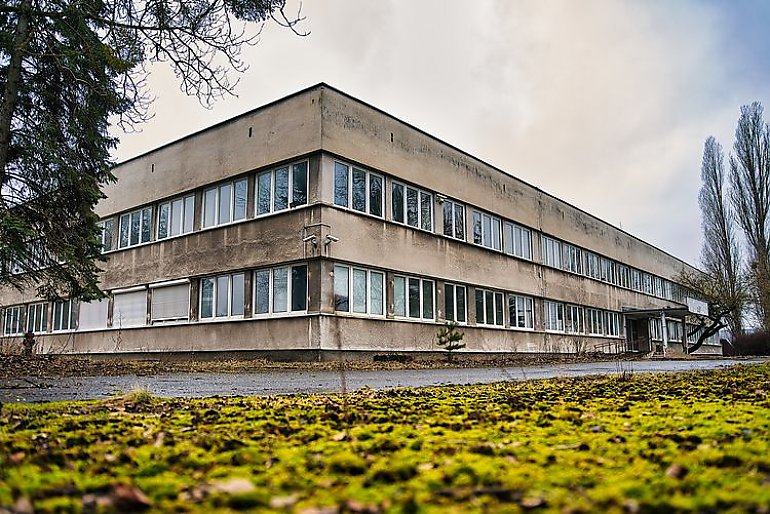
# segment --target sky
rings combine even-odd
[[[181,92],[172,71],[166,64],[153,65],[148,87],[155,98],[152,119],[134,133],[115,133],[122,140],[114,156],[119,162],[322,81],[383,110],[690,263],[698,265],[702,241],[698,197],[703,142],[713,134],[729,153],[740,106],[757,100],[770,107],[770,4],[765,0],[485,0],[474,2],[455,0],[306,0],[302,5],[304,38],[274,24],[265,25],[259,45],[244,49],[243,58],[250,68],[241,77],[234,96],[221,99],[208,109]],[[300,4],[288,0],[289,12]]]

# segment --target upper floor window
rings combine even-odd
[[[434,281],[414,277],[394,276],[394,316],[431,320],[435,320],[434,309]]]
[[[509,295],[509,325],[515,328],[534,329],[533,300],[531,297],[518,295]]]
[[[643,292],[649,295],[653,295],[653,276],[648,273],[642,271],[642,278]]]
[[[47,331],[48,323],[48,303],[37,303],[29,306],[27,312],[27,332],[39,333]]]
[[[466,287],[461,285],[445,284],[444,286],[445,304],[445,319],[448,321],[452,321],[465,324],[467,320],[466,307]]]
[[[69,299],[65,300],[58,300],[53,303],[53,316],[52,331],[58,331],[75,330],[77,323],[77,301],[73,299]]]
[[[335,160],[334,189],[334,204],[379,217],[383,217],[384,191],[384,180],[382,176]]]
[[[570,272],[578,274],[582,274],[582,253],[581,249],[573,245],[567,243],[563,243],[563,269]]]
[[[392,219],[394,222],[407,224],[407,225],[429,231],[433,231],[433,197],[431,193],[409,186],[400,183],[392,182]]]
[[[561,242],[547,236],[543,235],[541,239],[542,243],[542,261],[545,265],[557,268],[562,268],[562,255]]]
[[[615,271],[615,262],[609,259],[602,257],[601,260],[602,269],[601,272],[601,279],[612,284],[616,284]]]
[[[334,276],[335,311],[350,312],[358,314],[384,315],[384,274],[380,272],[342,265],[335,265]]]
[[[642,291],[642,272],[636,269],[631,269],[631,288],[636,291]]]
[[[102,252],[107,252],[112,250],[113,224],[113,219],[106,219],[96,224],[100,230],[97,238],[100,244],[101,244]]]
[[[189,233],[193,231],[193,224],[195,208],[195,195],[188,195],[188,196],[159,204],[158,209],[158,224],[157,239],[163,239]]]
[[[121,215],[119,221],[119,248],[124,248],[151,241],[152,211],[152,207],[147,207],[132,212]]]
[[[235,273],[200,279],[200,319],[209,319],[244,316],[244,273]]]
[[[257,174],[256,187],[256,216],[284,210],[307,204],[308,200],[308,161],[297,163]]]
[[[617,285],[626,288],[630,288],[631,284],[631,275],[630,270],[628,266],[621,264],[617,264]]]
[[[443,221],[443,234],[460,240],[465,240],[465,207],[461,204],[451,200],[444,200],[442,205]]]
[[[588,251],[584,251],[585,261],[585,275],[594,279],[601,280],[602,276],[601,262],[601,258],[596,254],[592,252]]]
[[[473,211],[473,242],[478,245],[497,250],[502,250],[501,237],[501,222],[500,218],[478,211]]]
[[[544,327],[546,331],[555,331],[562,332],[565,330],[564,319],[564,306],[562,303],[545,300],[544,303]]]
[[[476,323],[481,324],[503,326],[504,322],[503,315],[504,307],[503,303],[504,297],[502,293],[481,289],[475,289],[476,316]]]
[[[307,311],[307,265],[282,266],[270,269],[258,270],[254,272],[254,315],[303,311]]]
[[[565,305],[565,328],[566,332],[574,334],[581,334],[585,332],[584,323],[584,311],[581,306],[573,305]]]
[[[505,250],[508,254],[525,259],[531,260],[532,256],[531,248],[532,244],[531,232],[529,229],[507,222],[505,224]]]
[[[3,330],[3,334],[7,336],[11,335],[22,334],[22,322],[23,306],[13,306],[11,307],[6,307],[4,313]]]
[[[246,178],[226,183],[205,190],[203,194],[203,228],[210,227],[246,219],[246,211],[248,182]]]

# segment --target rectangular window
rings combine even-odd
[[[66,300],[58,300],[53,303],[53,316],[52,331],[62,331],[75,330],[77,317],[77,301],[72,299],[68,299]]]
[[[172,285],[152,287],[151,314],[151,321],[154,323],[189,320],[190,294],[190,283],[181,283]]]
[[[191,232],[193,228],[193,223],[195,199],[195,195],[190,195],[183,198],[179,198],[172,201],[161,203],[158,207],[158,218],[157,239],[163,239],[177,236]]]
[[[660,318],[651,318],[649,319],[650,339],[658,341],[662,340],[662,324]]]
[[[565,305],[565,329],[567,333],[578,334],[585,333],[584,320],[584,311],[581,306],[573,305]]]
[[[102,252],[107,252],[112,250],[113,226],[113,219],[107,219],[98,223],[97,226],[99,227],[100,231],[98,235],[98,239],[101,245]]]
[[[200,284],[200,307],[199,311],[201,319],[211,319],[243,316],[244,310],[244,272],[213,277],[202,278]]]
[[[78,311],[78,324],[77,326],[79,331],[96,330],[105,330],[108,326],[108,316],[109,298],[104,298],[100,300],[89,302],[81,302]]]
[[[573,245],[566,243],[562,243],[563,253],[563,260],[562,258],[563,269],[570,272],[578,274],[582,274],[582,253],[581,249]]]
[[[140,290],[113,294],[113,327],[123,328],[146,325],[147,321],[147,292],[145,288]]]
[[[631,280],[630,269],[626,266],[618,263],[617,268],[617,285],[624,288],[630,288],[631,284]]]
[[[620,318],[618,313],[614,312],[606,312],[606,335],[610,337],[619,337],[621,333],[620,324]]]
[[[589,277],[594,279],[601,280],[602,275],[601,266],[601,261],[600,257],[596,254],[592,252],[588,251],[584,251],[585,261],[585,275]]]
[[[384,315],[384,274],[376,271],[342,265],[335,265],[334,277],[335,291],[335,310],[345,312],[380,316]]]
[[[500,219],[494,216],[473,210],[473,243],[479,245],[492,249],[502,251],[501,234],[502,223]]]
[[[504,308],[503,302],[504,298],[503,293],[488,290],[480,289],[475,289],[476,313],[476,321],[477,325],[483,325],[504,326],[503,312]]]
[[[242,220],[246,218],[246,210],[248,182],[246,178],[222,184],[205,190],[203,194],[203,228],[206,228]]]
[[[412,277],[395,276],[394,279],[394,314],[395,316],[429,320],[435,320],[434,309],[434,281]]]
[[[509,295],[508,299],[509,303],[509,326],[514,328],[529,329],[534,329],[533,300],[531,297],[518,295]]]
[[[253,299],[255,315],[259,315],[275,313],[298,312],[307,310],[307,265],[302,265],[283,266],[270,269],[258,270],[254,272]]]
[[[615,271],[615,264],[612,260],[602,257],[601,260],[601,264],[602,268],[601,273],[601,280],[612,284],[616,284]]]
[[[384,180],[382,176],[366,170],[340,162],[335,161],[334,187],[334,204],[379,217],[383,217],[384,193]]]
[[[523,227],[508,222],[504,222],[504,232],[505,250],[507,254],[526,259],[531,260],[531,231]]]
[[[119,221],[120,226],[119,229],[119,248],[125,248],[148,242],[151,240],[152,207],[147,207],[120,216]]]
[[[558,268],[562,268],[562,255],[561,242],[544,235],[541,237],[542,251],[542,263],[548,266]]]
[[[604,313],[597,309],[589,308],[585,309],[586,314],[586,318],[588,331],[590,335],[604,335]]]
[[[649,295],[653,295],[652,276],[648,273],[642,272],[642,278],[643,292]]]
[[[37,303],[29,306],[27,312],[27,332],[39,333],[46,332],[48,325],[48,303]]]
[[[428,231],[433,231],[433,196],[429,192],[395,182],[392,182],[392,221],[399,223],[404,223],[410,226]]]
[[[448,321],[454,321],[462,324],[466,323],[467,318],[466,305],[466,287],[461,285],[445,284],[444,288],[445,298],[445,319]]]
[[[562,332],[565,330],[564,319],[564,305],[561,303],[545,300],[544,303],[544,327],[546,331],[551,331]]]
[[[642,291],[642,286],[641,271],[632,268],[631,273],[631,288],[636,291]]]
[[[22,322],[23,306],[13,306],[11,307],[6,307],[4,312],[3,333],[5,336],[21,334],[22,332]]]
[[[444,200],[442,207],[443,221],[443,234],[460,240],[465,240],[465,208],[463,205],[451,200]]]
[[[256,216],[277,212],[307,204],[308,186],[308,165],[307,161],[297,163],[257,174],[256,182],[255,203]]]

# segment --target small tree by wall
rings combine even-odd
[[[458,325],[455,321],[449,321],[446,325],[439,330],[437,334],[437,344],[447,351],[448,360],[452,361],[452,352],[466,347],[466,344],[462,342],[465,334],[457,329]]]

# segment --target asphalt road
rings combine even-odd
[[[146,389],[157,397],[260,396],[306,393],[338,392],[342,390],[342,373],[334,371],[293,370],[269,370],[245,373],[172,373],[144,376],[137,375],[72,377],[49,379],[22,377],[9,380],[0,380],[0,402],[33,402],[96,399],[104,398],[138,389]],[[344,375],[347,391],[365,388],[379,389],[457,384],[459,385],[563,377],[618,374],[624,372],[634,373],[675,372],[721,368],[741,363],[764,363],[764,359],[737,360],[721,359],[697,361],[636,361],[581,363],[537,366],[494,368],[397,370],[347,370]]]

